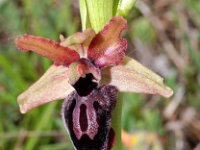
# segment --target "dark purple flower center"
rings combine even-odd
[[[97,88],[97,85],[99,85],[91,80],[93,80],[93,76],[90,72],[90,74],[86,74],[86,77],[84,78],[80,77],[80,79],[73,85],[77,93],[81,96],[85,96],[89,95],[92,91],[93,89]]]

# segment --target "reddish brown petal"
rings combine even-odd
[[[173,91],[163,83],[163,78],[162,78],[142,65],[140,63],[133,59],[125,56],[121,64],[117,66],[102,69],[102,81],[101,79],[102,84],[110,84],[116,86],[120,91],[127,92],[145,93],[152,94],[157,94],[161,95],[165,97],[170,97],[173,93]]]
[[[60,44],[54,41],[49,39],[36,36],[28,35],[24,35],[19,37],[18,37],[15,42],[17,48],[24,51],[28,51],[30,50],[35,52],[52,60],[57,64],[62,64],[67,65],[74,61],[78,60],[79,58],[79,57],[78,53],[74,51],[69,48],[61,46]]]
[[[55,100],[62,99],[66,98],[72,91],[74,91],[73,87],[68,83],[68,68],[60,65],[61,66],[52,65],[39,80],[35,83],[28,89],[20,95],[18,97],[18,101],[20,108],[21,113],[25,113],[30,110],[41,105]]]
[[[72,35],[65,39],[63,36],[60,36],[61,42],[60,44],[63,46],[65,46],[75,50],[76,51],[77,51],[82,58],[87,58],[87,56],[88,48],[92,40],[95,36],[96,35],[94,30],[90,28],[87,29],[82,32],[78,32]]]
[[[106,25],[102,31],[98,33],[92,41],[89,47],[88,53],[88,57],[94,61],[97,66],[102,67],[112,65],[116,65],[120,63],[123,58],[125,52],[127,48],[127,42],[125,39],[121,39],[120,36],[121,32],[127,27],[127,22],[124,18],[120,17],[113,17],[110,22]]]

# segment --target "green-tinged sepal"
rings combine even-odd
[[[17,99],[19,104],[21,113],[25,113],[34,108],[39,107],[39,106],[47,103],[53,101],[66,98],[70,94],[74,91],[74,89],[68,82],[68,68],[64,66],[59,65],[61,66],[52,65],[39,80],[30,87],[25,91],[21,94],[19,95]]]
[[[173,91],[163,83],[163,78],[153,72],[135,60],[126,56],[120,65],[109,68],[105,68],[102,72],[102,84],[108,84],[116,86],[120,91],[125,92],[133,92],[140,93],[155,94],[160,95],[166,97],[170,97],[173,93]]]

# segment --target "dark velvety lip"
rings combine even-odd
[[[71,95],[71,96],[66,99],[63,104],[62,115],[63,120],[68,131],[70,135],[72,141],[74,145],[77,149],[105,150],[109,150],[112,146],[114,142],[115,136],[111,130],[112,110],[115,108],[116,98],[118,91],[114,86],[107,85],[103,85],[103,86],[94,88],[91,93],[86,96],[80,96],[75,90]]]

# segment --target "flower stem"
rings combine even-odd
[[[119,93],[117,99],[116,107],[115,108],[112,114],[112,128],[114,129],[115,133],[115,142],[113,150],[122,150],[121,137],[121,122],[122,110],[123,98],[123,94],[121,93]]]

